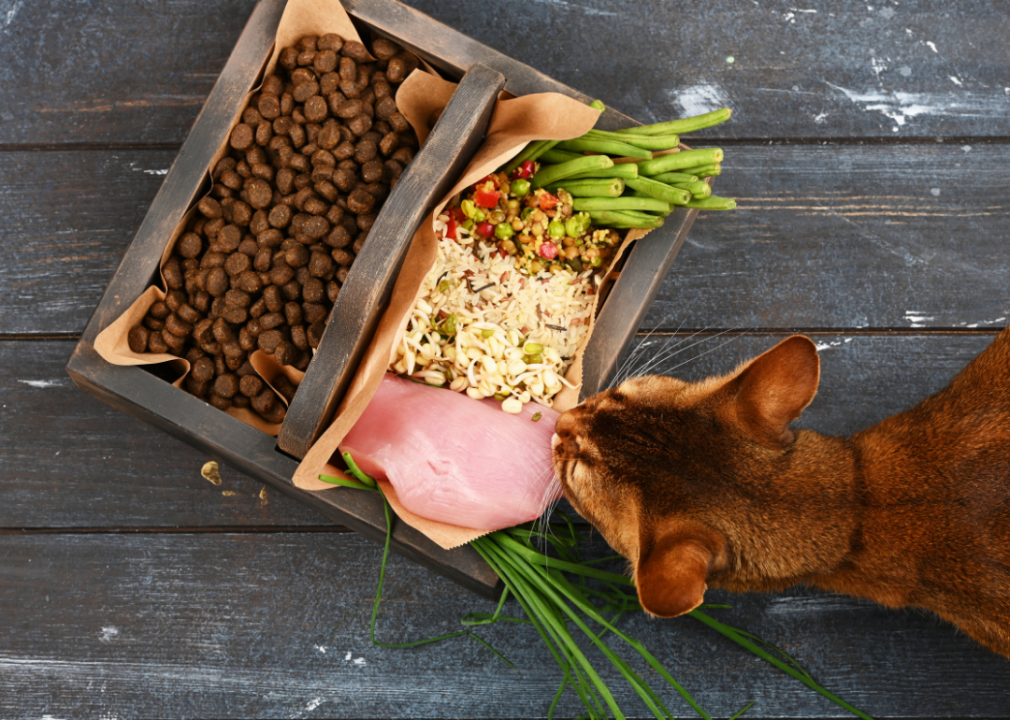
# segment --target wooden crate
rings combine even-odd
[[[422,219],[453,184],[482,141],[496,96],[503,89],[516,96],[554,91],[589,103],[590,98],[394,0],[342,0],[364,36],[370,33],[392,39],[411,50],[460,85],[449,106],[385,204],[369,236],[369,245],[383,250],[388,259],[383,265],[360,256],[350,276],[373,277],[372,284],[359,282],[354,298],[332,311],[326,332],[281,432],[287,454],[273,438],[224,413],[140,367],[111,365],[94,351],[95,338],[154,282],[165,244],[189,208],[205,193],[210,160],[224,141],[248,91],[253,88],[270,53],[285,0],[260,0],[152,205],[101,300],[66,368],[77,385],[105,402],[163,430],[312,507],[332,519],[380,542],[386,537],[382,500],[375,494],[333,489],[313,493],[296,488],[291,481],[298,459],[326,425],[382,311],[408,243]],[[676,209],[662,228],[653,231],[627,251],[620,275],[607,294],[585,353],[583,396],[596,392],[611,379],[697,215],[697,210]],[[395,524],[392,549],[486,597],[495,597],[498,577],[470,546],[446,551],[403,522]],[[606,130],[639,124],[609,108],[597,125]],[[356,342],[336,342],[350,332]]]

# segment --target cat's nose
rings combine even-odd
[[[564,435],[570,431],[574,422],[574,417],[572,411],[570,410],[561,414],[555,424],[555,433],[554,437],[556,438],[560,435]]]

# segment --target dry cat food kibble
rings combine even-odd
[[[213,188],[197,205],[197,210],[162,268],[168,297],[153,304],[142,322],[130,330],[128,340],[132,352],[170,353],[187,359],[192,367],[183,384],[187,391],[221,409],[249,407],[268,422],[279,423],[287,410],[277,393],[290,402],[296,388],[283,374],[273,379],[275,391],[260,378],[248,360],[256,349],[271,355],[281,364],[305,371],[320,340],[327,317],[384,201],[418,148],[416,136],[394,102],[395,87],[419,65],[416,58],[391,42],[380,38],[373,43],[374,60],[362,43],[329,34],[303,37],[295,46],[281,50],[276,70],[253,95],[228,139],[228,153],[212,168]]]

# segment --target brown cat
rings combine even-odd
[[[1007,328],[939,394],[848,439],[788,427],[816,395],[820,361],[812,341],[795,335],[727,375],[692,384],[664,376],[640,376],[595,396],[559,417],[554,440],[554,462],[569,501],[632,564],[641,604],[651,615],[677,616],[699,606],[708,585],[736,591],[769,591],[800,583],[871,599],[888,607],[917,606],[931,610],[994,651],[1010,658],[1010,332]]]

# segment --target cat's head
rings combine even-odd
[[[554,464],[569,502],[632,564],[642,607],[652,614],[668,618],[688,611],[701,604],[708,574],[747,562],[746,544],[756,542],[749,536],[776,533],[768,506],[781,491],[775,488],[777,460],[789,454],[796,438],[788,426],[814,398],[819,380],[819,360],[814,344],[803,336],[793,336],[726,376],[690,383],[666,376],[639,376],[592,397],[559,417],[554,440]],[[768,568],[753,568],[756,573],[770,572]]]

